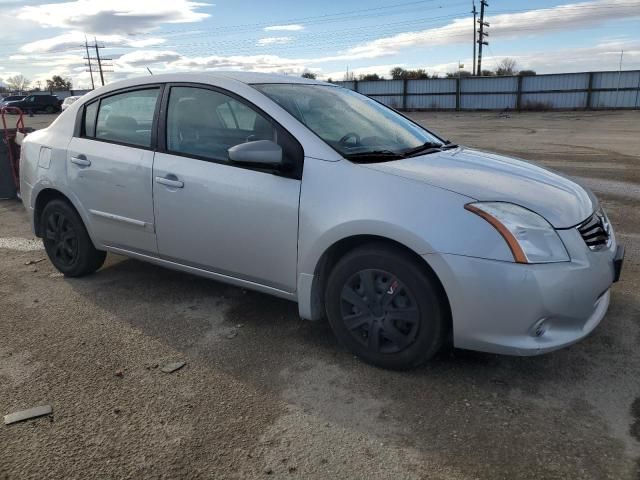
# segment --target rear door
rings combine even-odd
[[[154,199],[159,255],[178,262],[290,292],[295,291],[297,259],[298,212],[303,154],[302,148],[294,138],[264,114],[242,100],[224,91],[197,86],[172,86],[166,101],[166,124],[159,142],[160,150],[156,155],[154,165]],[[231,146],[254,140],[274,140],[282,146],[286,158],[291,161],[292,169],[290,175],[228,162],[228,150]]]
[[[154,221],[152,191],[152,175],[157,111],[161,90],[160,86],[147,86],[137,89],[117,92],[101,98],[84,106],[82,123],[79,133],[70,142],[67,155],[67,171],[69,185],[89,214],[92,230],[97,240],[104,245],[145,253],[157,254]]]

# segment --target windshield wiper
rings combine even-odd
[[[402,153],[402,156],[406,158],[409,157],[415,156],[419,154],[424,154],[433,153],[441,150],[445,145],[441,143],[431,142],[427,142],[412,149],[407,150]]]
[[[458,148],[458,145],[453,143],[449,140],[447,140],[443,146],[441,148],[444,150]]]
[[[399,159],[404,158],[404,155],[390,150],[375,150],[371,151],[367,151],[343,155],[348,159],[358,160],[359,159],[369,159],[367,158],[376,159]]]

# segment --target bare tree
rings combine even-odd
[[[317,77],[318,76],[314,73],[309,71],[305,71],[301,76],[303,78],[311,79],[315,80]]]
[[[6,79],[5,82],[11,90],[15,90],[22,91],[28,88],[29,84],[32,83],[21,74],[17,75],[13,76]]]
[[[512,58],[506,57],[501,61],[496,69],[496,75],[500,76],[509,75],[515,75],[517,72],[517,64],[516,60]]]

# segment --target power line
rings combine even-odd
[[[574,4],[567,6],[562,5],[553,7],[538,9],[522,9],[500,10],[494,11],[494,13],[507,14],[530,12],[555,11],[559,15],[547,17],[548,18],[558,18],[565,17],[567,13],[578,10],[601,10],[618,9],[626,7],[631,7],[640,6],[639,2],[632,2],[630,3],[617,3],[613,5],[586,5]],[[274,22],[263,23],[232,25],[207,29],[162,30],[158,32],[139,33],[134,35],[139,36],[165,34],[174,33],[191,33],[194,35],[202,35],[202,31],[211,32],[216,32],[222,30],[232,30],[232,33],[239,33],[239,29],[244,27],[253,28],[272,25]],[[381,7],[330,14],[313,17],[301,17],[297,19],[288,19],[277,22],[285,24],[304,21],[307,19],[322,19],[325,17],[384,9],[396,8],[404,6],[413,5],[436,1],[437,0],[423,0],[419,1],[403,3]],[[3,43],[0,48],[4,48],[14,46],[24,45],[24,42],[15,42],[13,43]],[[444,7],[438,8],[447,8],[456,5],[461,5],[467,2],[460,2],[453,4],[448,4]],[[389,15],[389,12],[380,12],[375,15]],[[561,8],[567,9],[567,12],[562,12]],[[56,53],[52,51],[43,53]],[[370,26],[361,28],[372,28]],[[306,23],[313,24],[311,21]],[[360,16],[357,18],[364,18]]]

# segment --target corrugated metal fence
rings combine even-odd
[[[416,80],[346,81],[335,83],[369,96],[394,108],[405,110],[506,110],[589,109],[640,109],[640,71],[607,71],[527,76],[479,77],[445,78]]]

